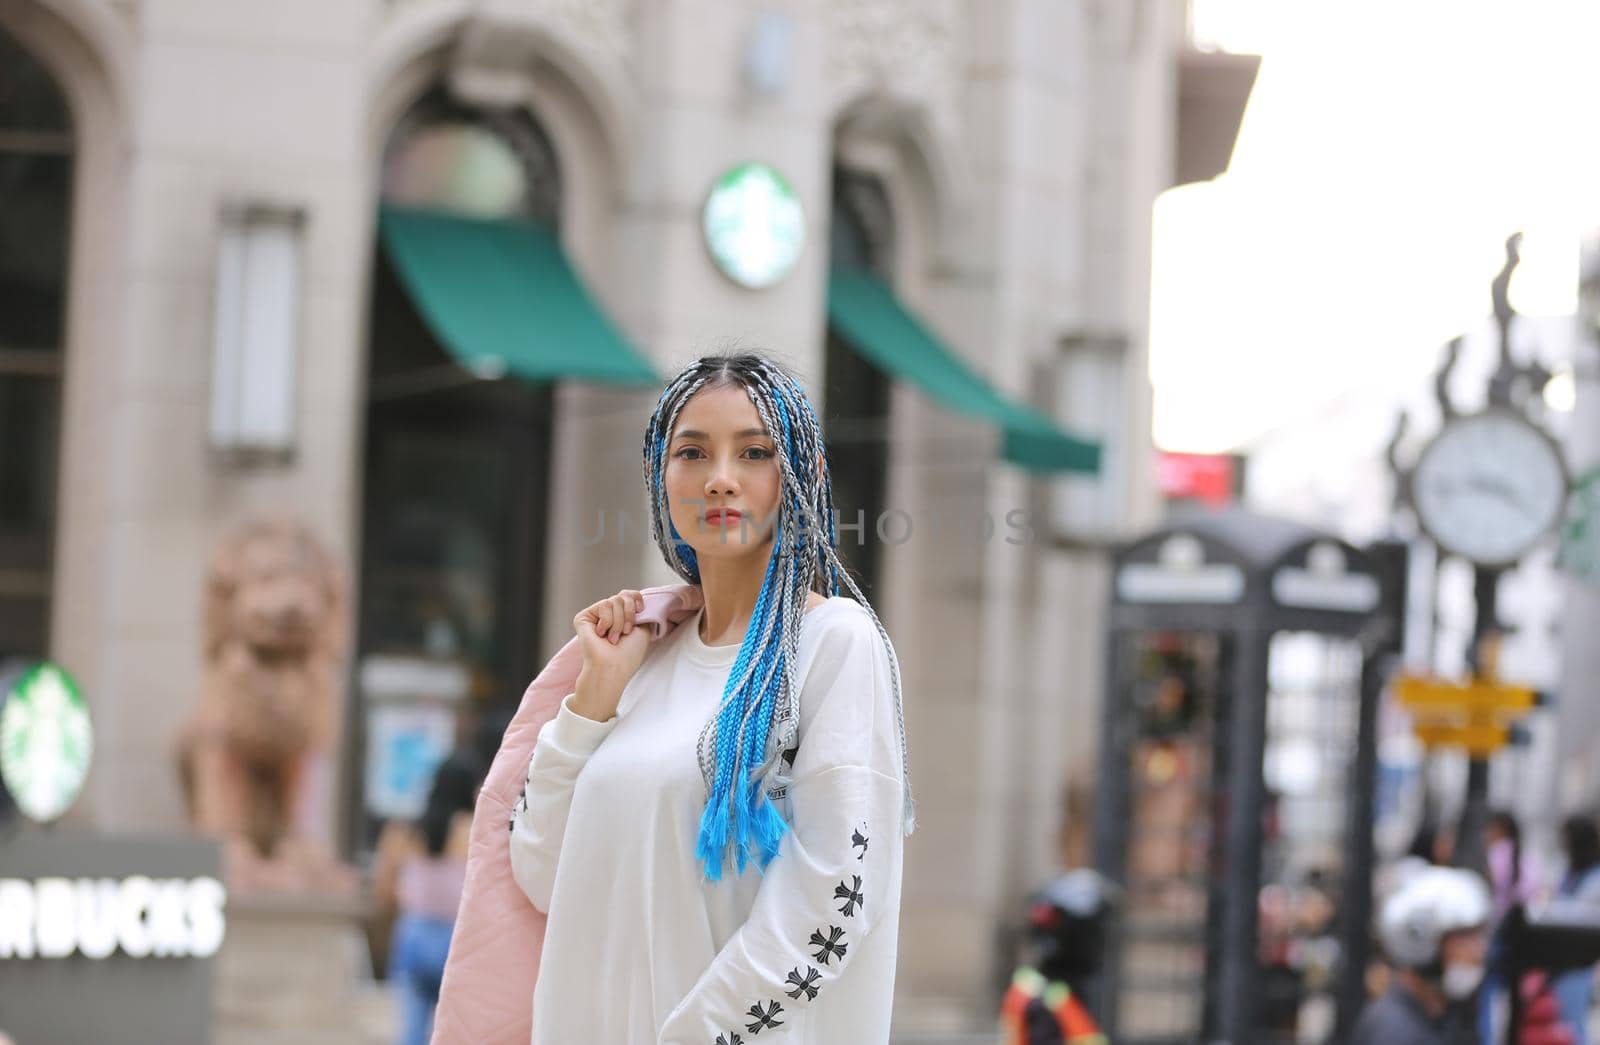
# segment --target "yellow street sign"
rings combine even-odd
[[[1403,675],[1396,682],[1396,697],[1403,705],[1418,713],[1451,712],[1466,714],[1486,712],[1522,713],[1533,709],[1538,704],[1538,694],[1532,689],[1482,681],[1462,685],[1435,679]]]
[[[1413,727],[1415,734],[1424,745],[1430,747],[1455,747],[1462,748],[1473,754],[1491,754],[1510,743],[1511,731],[1509,727],[1491,724],[1445,725],[1418,722]]]
[[[1458,684],[1434,678],[1402,675],[1395,682],[1395,698],[1413,714],[1415,735],[1425,746],[1462,748],[1475,755],[1487,755],[1507,745],[1511,739],[1510,722],[1538,707],[1539,695],[1532,689],[1501,684],[1489,678],[1481,678],[1466,684]]]

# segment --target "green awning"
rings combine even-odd
[[[381,239],[398,275],[436,340],[464,367],[485,377],[508,373],[532,382],[574,379],[621,385],[659,384],[662,380],[645,358],[633,349],[590,297],[567,260],[552,230],[534,222],[512,219],[479,219],[428,210],[383,206],[379,219]]]
[[[938,338],[902,306],[891,289],[873,274],[835,265],[830,271],[828,291],[828,319],[860,353],[890,375],[909,381],[951,410],[992,421],[1003,429],[1003,458],[1029,470],[1098,473],[1101,455],[1100,444],[1075,437],[1061,429],[1045,414],[1004,397],[966,367]]]

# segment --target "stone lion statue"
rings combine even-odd
[[[199,830],[223,838],[226,870],[234,887],[289,888],[348,886],[348,874],[316,840],[306,811],[314,805],[316,773],[339,730],[341,664],[347,641],[345,585],[337,566],[310,534],[297,523],[275,520],[247,525],[218,547],[209,566],[203,613],[204,676],[201,697],[179,735],[177,758],[191,822]]]

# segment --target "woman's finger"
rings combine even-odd
[[[641,592],[634,589],[624,589],[616,595],[598,602],[585,609],[573,618],[574,629],[581,634],[587,621],[596,636],[606,638],[614,646],[633,630],[636,623],[636,615],[644,609],[644,600]]]

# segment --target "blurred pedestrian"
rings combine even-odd
[[[1600,830],[1589,816],[1571,816],[1562,824],[1561,835],[1567,862],[1567,870],[1557,889],[1550,911],[1592,917],[1600,910]],[[1588,1045],[1587,1026],[1593,1000],[1594,969],[1590,967],[1563,973],[1555,978],[1554,991],[1560,1005],[1563,1020],[1572,1031],[1577,1045]]]
[[[398,913],[391,938],[387,974],[395,989],[401,1009],[401,1031],[397,1045],[427,1045],[463,885],[474,804],[483,775],[483,765],[473,754],[461,753],[447,758],[437,769],[422,817],[414,824],[398,819],[387,824],[379,839],[374,890],[379,907],[393,907]]]
[[[1434,866],[1450,866],[1454,856],[1456,839],[1454,829],[1429,815],[1418,827],[1408,851],[1409,857]]]
[[[1388,991],[1367,1004],[1356,1024],[1350,1045],[1463,1045],[1476,1040],[1473,1017],[1475,995],[1483,976],[1492,899],[1482,876],[1462,869],[1427,867],[1408,874],[1382,906],[1378,927],[1380,939],[1394,971]]]
[[[1490,814],[1484,833],[1485,849],[1493,896],[1493,918],[1498,924],[1514,903],[1526,904],[1542,897],[1545,885],[1545,870],[1537,854],[1524,848],[1519,823],[1509,811],[1499,810]]]
[[[1107,925],[1112,910],[1115,887],[1093,870],[1079,869],[1060,875],[1030,899],[1026,932],[1028,959],[1015,971],[1001,1006],[1002,1045],[1105,1045],[1106,1040],[1086,1003],[1101,968]]]
[[[1563,1019],[1559,1004],[1546,974],[1541,971],[1532,971],[1523,975],[1520,987],[1523,1003],[1522,1022],[1516,1039],[1516,1045],[1575,1045],[1578,1039]]]
[[[1526,904],[1542,896],[1544,885],[1544,871],[1536,855],[1524,849],[1520,826],[1514,815],[1505,809],[1490,812],[1484,830],[1485,852],[1492,893],[1492,910],[1489,949],[1484,983],[1479,998],[1479,1032],[1481,1040],[1488,1042],[1498,1040],[1497,1012],[1503,1007],[1502,992],[1507,984],[1505,927],[1507,914],[1513,905]]]

